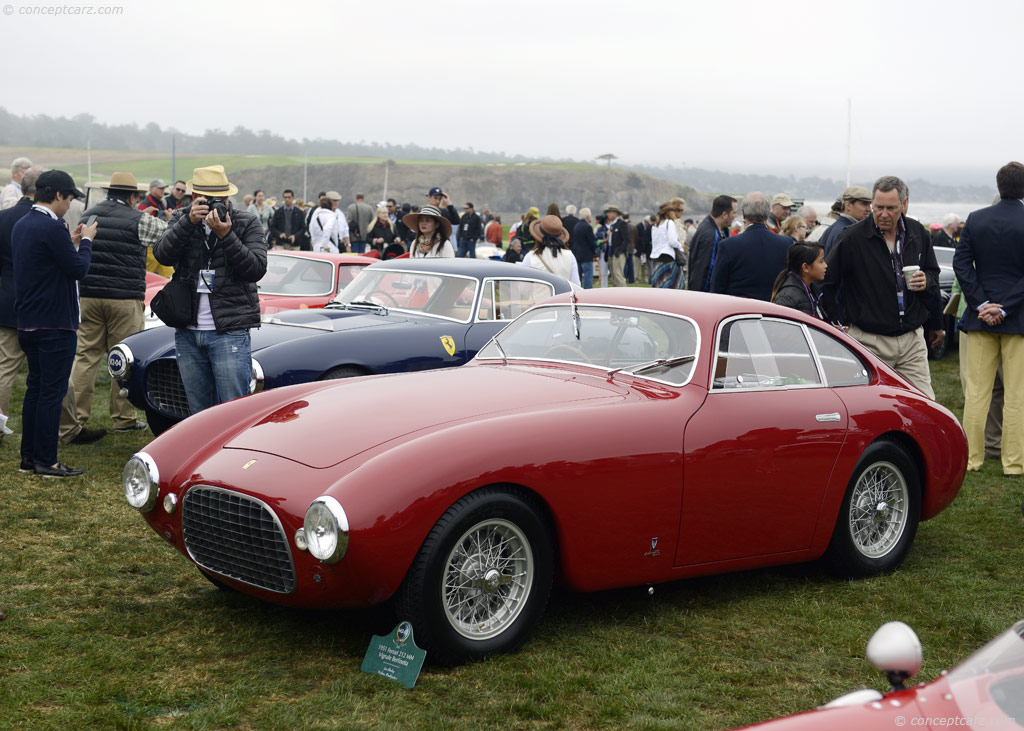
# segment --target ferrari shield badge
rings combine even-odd
[[[446,352],[451,356],[453,356],[455,352],[455,343],[454,339],[450,336],[442,336],[440,339],[443,346]]]

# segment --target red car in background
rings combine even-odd
[[[950,671],[945,671],[934,681],[909,688],[904,686],[904,681],[916,675],[922,664],[921,642],[911,628],[900,622],[890,622],[882,626],[868,642],[866,656],[871,665],[887,674],[892,687],[887,695],[871,688],[853,691],[814,710],[744,728],[766,731],[893,731],[900,728],[934,731],[950,728],[1021,729],[1024,720],[1024,621],[1016,623]]]
[[[277,250],[270,250],[267,256],[267,272],[258,284],[261,314],[271,314],[287,310],[311,308],[322,308],[342,291],[361,269],[380,260],[356,255]],[[145,330],[163,324],[151,311],[149,306],[153,297],[169,280],[156,273],[147,272],[145,302]]]

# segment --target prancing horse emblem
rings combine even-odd
[[[455,343],[454,339],[450,336],[442,336],[440,339],[442,344],[446,351],[450,356],[453,356],[455,352]]]

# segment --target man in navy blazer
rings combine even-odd
[[[740,209],[748,227],[739,235],[723,239],[719,244],[719,250],[712,274],[710,292],[719,293],[770,301],[773,284],[780,271],[786,268],[787,252],[792,240],[788,237],[771,232],[765,223],[770,212],[770,199],[764,193],[752,192],[743,199]]]
[[[1024,202],[1024,164],[1011,161],[998,171],[996,178],[1000,201],[995,205],[970,213],[953,258],[954,270],[967,302],[964,320],[969,355],[965,391],[964,423],[969,449],[967,470],[979,470],[983,464],[985,450],[984,429],[997,367],[1002,359],[1004,387],[1003,434],[1001,456],[1004,475],[1024,476]]]

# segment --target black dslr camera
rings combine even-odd
[[[206,205],[209,207],[211,211],[215,212],[219,219],[222,222],[227,220],[228,212],[224,199],[204,196]]]

